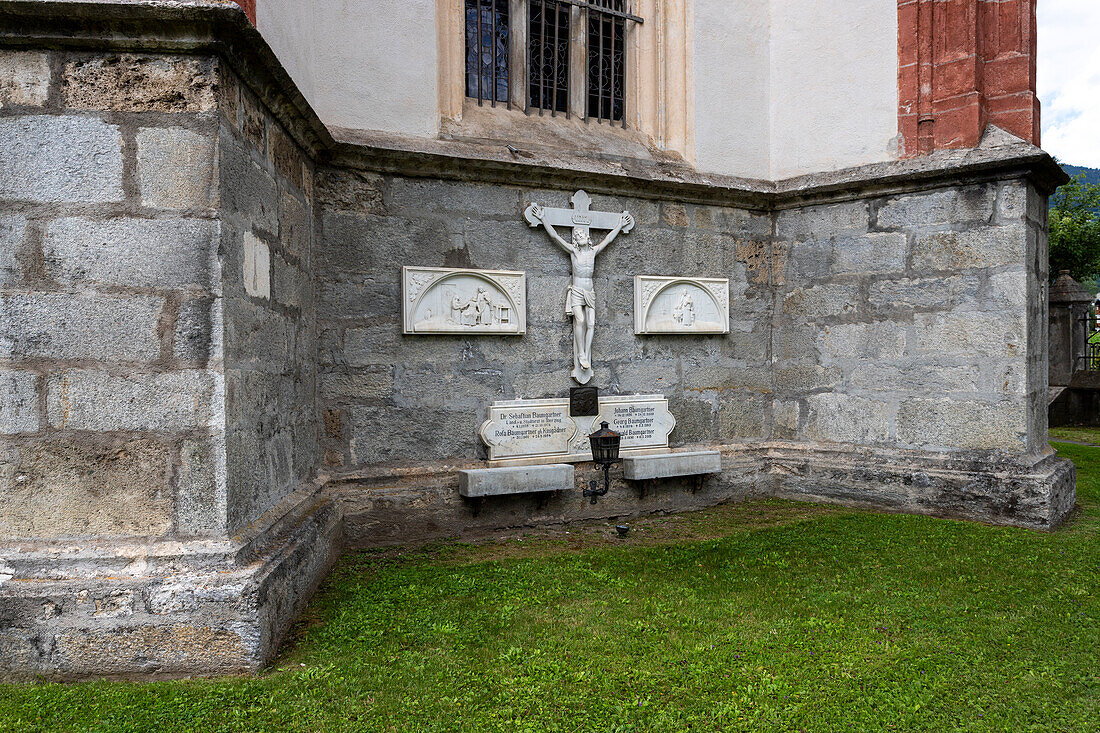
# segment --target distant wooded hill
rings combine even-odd
[[[1087,183],[1100,185],[1100,169],[1062,164],[1062,167],[1070,176],[1075,177],[1080,174],[1084,174]]]

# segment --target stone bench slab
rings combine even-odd
[[[533,466],[512,466],[464,470],[460,472],[459,483],[459,494],[469,498],[572,490],[574,486],[574,466],[565,464],[553,464]]]
[[[718,473],[722,472],[720,451],[696,451],[689,452],[628,456],[623,458],[624,470],[624,478],[631,480],[642,480]]]

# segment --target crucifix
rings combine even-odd
[[[629,233],[634,227],[634,218],[628,213],[594,212],[590,210],[591,199],[583,190],[579,190],[571,198],[573,209],[544,208],[537,204],[530,204],[523,214],[532,228],[543,226],[554,242],[570,255],[572,266],[572,280],[565,297],[565,314],[573,318],[573,345],[574,367],[570,376],[581,385],[590,381],[593,375],[591,363],[591,348],[595,325],[594,265],[596,256],[621,233]],[[593,245],[591,238],[591,229],[608,230],[608,234],[599,244]],[[572,231],[570,241],[566,241],[554,227],[569,227]]]

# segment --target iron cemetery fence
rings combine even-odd
[[[1079,351],[1076,357],[1077,361],[1075,365],[1076,370],[1095,371],[1100,371],[1100,313],[1094,306],[1085,317],[1078,319],[1078,327],[1084,331],[1084,344],[1083,353]]]
[[[627,71],[628,24],[644,22],[642,18],[633,14],[628,0],[465,0],[466,95],[477,100],[478,105],[504,103],[510,108],[522,102],[524,112],[557,115],[626,125],[625,94]]]

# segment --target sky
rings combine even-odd
[[[1100,168],[1100,0],[1038,0],[1038,89],[1041,105],[1042,147],[1064,163]]]

